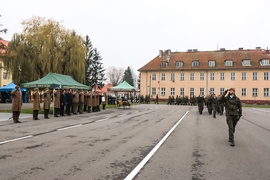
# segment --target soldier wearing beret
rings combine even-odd
[[[226,113],[226,119],[228,127],[229,133],[229,141],[231,144],[231,146],[235,146],[234,136],[235,130],[236,125],[242,115],[242,105],[240,100],[235,94],[235,89],[233,88],[229,88],[231,89],[226,90],[222,96],[221,99],[223,103],[224,101]],[[227,94],[228,92],[228,96]]]

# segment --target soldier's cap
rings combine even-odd
[[[234,88],[231,88],[227,90],[231,91],[230,90],[236,91],[235,90]]]
[[[34,88],[34,91],[38,91],[39,89],[38,88]]]

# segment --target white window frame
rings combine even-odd
[[[183,61],[176,61],[176,67],[178,68],[183,67],[184,64]]]
[[[225,90],[225,88],[220,88],[220,94],[223,94]]]
[[[175,73],[171,73],[171,78],[170,76],[171,80],[172,81],[174,82],[175,80]]]
[[[246,72],[242,72],[242,80],[247,80],[247,73]]]
[[[205,95],[205,93],[204,88],[200,88],[200,94]]]
[[[216,61],[212,60],[209,60],[208,62],[208,66],[211,67],[215,67],[216,65]]]
[[[180,96],[184,96],[185,94],[185,88],[180,88]]]
[[[215,88],[210,88],[209,92],[212,94],[214,94]]]
[[[209,77],[211,81],[215,80],[214,73],[215,72],[210,72],[210,77]]]
[[[152,80],[155,81],[156,79],[156,73],[152,73]]]
[[[156,92],[156,87],[152,87],[152,95],[156,95],[157,91]]]
[[[233,66],[233,61],[231,60],[225,60],[225,61],[224,65],[227,66]]]
[[[242,96],[247,96],[247,89],[246,88],[242,88],[241,90],[242,94]]]
[[[192,82],[195,78],[195,76],[194,72],[191,72],[190,75],[190,79]]]
[[[269,88],[264,88],[264,97],[269,97]]]
[[[261,60],[260,61],[260,65],[263,66],[270,66],[270,62],[269,59],[263,59]]]
[[[269,80],[269,72],[264,72],[264,80]]]
[[[235,72],[231,72],[231,80],[234,81],[236,80],[236,73]]]
[[[201,63],[197,60],[193,60],[192,63],[192,67],[198,67],[200,64]]]
[[[220,80],[223,81],[225,80],[225,73],[224,72],[220,72]]]
[[[161,81],[165,81],[166,79],[166,74],[165,73],[161,73]]]
[[[254,97],[258,97],[258,88],[252,88],[252,96]]]
[[[169,88],[171,89],[171,93],[170,91],[171,96],[174,96],[175,94],[175,88]]]
[[[256,81],[258,80],[258,72],[253,72],[253,80]]]
[[[184,81],[185,79],[185,74],[186,73],[182,72],[180,74],[180,81]]]
[[[200,80],[204,80],[204,73],[202,71],[200,74]]]
[[[166,94],[166,88],[165,87],[161,87],[161,96],[165,96]]]
[[[251,66],[251,61],[247,59],[246,60],[242,60],[242,66]]]

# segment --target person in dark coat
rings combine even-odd
[[[22,101],[22,94],[19,86],[17,85],[13,91],[11,92],[12,100],[12,109],[13,117],[12,115],[14,123],[22,123],[19,121],[20,111],[21,113]]]
[[[216,118],[216,114],[218,109],[218,100],[215,94],[214,93],[211,97],[210,101],[211,101],[212,108],[213,118]]]
[[[71,111],[72,101],[72,90],[70,89],[69,88],[66,94],[66,113],[69,117],[71,115]]]
[[[204,95],[203,97],[202,92],[197,98],[198,110],[201,115],[202,113],[204,108],[205,100]]]
[[[66,90],[61,90],[60,93],[60,116],[64,116],[64,111],[66,104]]]

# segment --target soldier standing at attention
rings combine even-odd
[[[66,93],[66,113],[69,117],[71,115],[71,111],[72,101],[72,91],[73,90],[69,89],[68,90]]]
[[[39,90],[38,88],[34,88],[33,97],[33,120],[39,120],[38,115],[40,108],[40,97]]]
[[[79,100],[79,94],[75,89],[72,95],[73,95],[72,101],[73,107],[73,114],[76,115],[77,115]]]
[[[201,115],[202,113],[204,108],[205,100],[203,94],[202,96],[202,92],[197,98],[198,110]]]
[[[212,106],[213,118],[216,118],[216,115],[218,107],[218,102],[217,98],[215,94],[214,93],[211,97],[210,101],[211,101]]]
[[[44,116],[45,119],[49,119],[48,115],[49,113],[51,100],[51,96],[49,90],[49,88],[45,88],[45,91],[43,95],[44,103],[43,101]]]
[[[59,114],[58,116],[60,109],[60,90],[58,87],[54,92],[54,117],[59,117]]]
[[[60,116],[64,116],[64,111],[66,104],[66,90],[64,89],[63,88],[60,92]]]
[[[242,105],[240,99],[235,95],[235,91],[233,88],[229,88],[231,89],[225,91],[221,98],[221,101],[226,104],[225,105],[226,115],[226,119],[228,127],[229,133],[229,142],[231,142],[231,146],[235,146],[234,138],[235,128],[237,123],[242,115]],[[229,92],[227,96],[225,97],[228,91]]]
[[[82,90],[79,94],[79,113],[82,114],[83,114],[84,102],[84,91]]]
[[[14,123],[22,123],[19,120],[20,113],[22,104],[22,94],[20,90],[20,88],[17,84],[14,91],[13,89],[12,93],[11,91],[12,99],[12,107],[13,117],[12,115]]]

